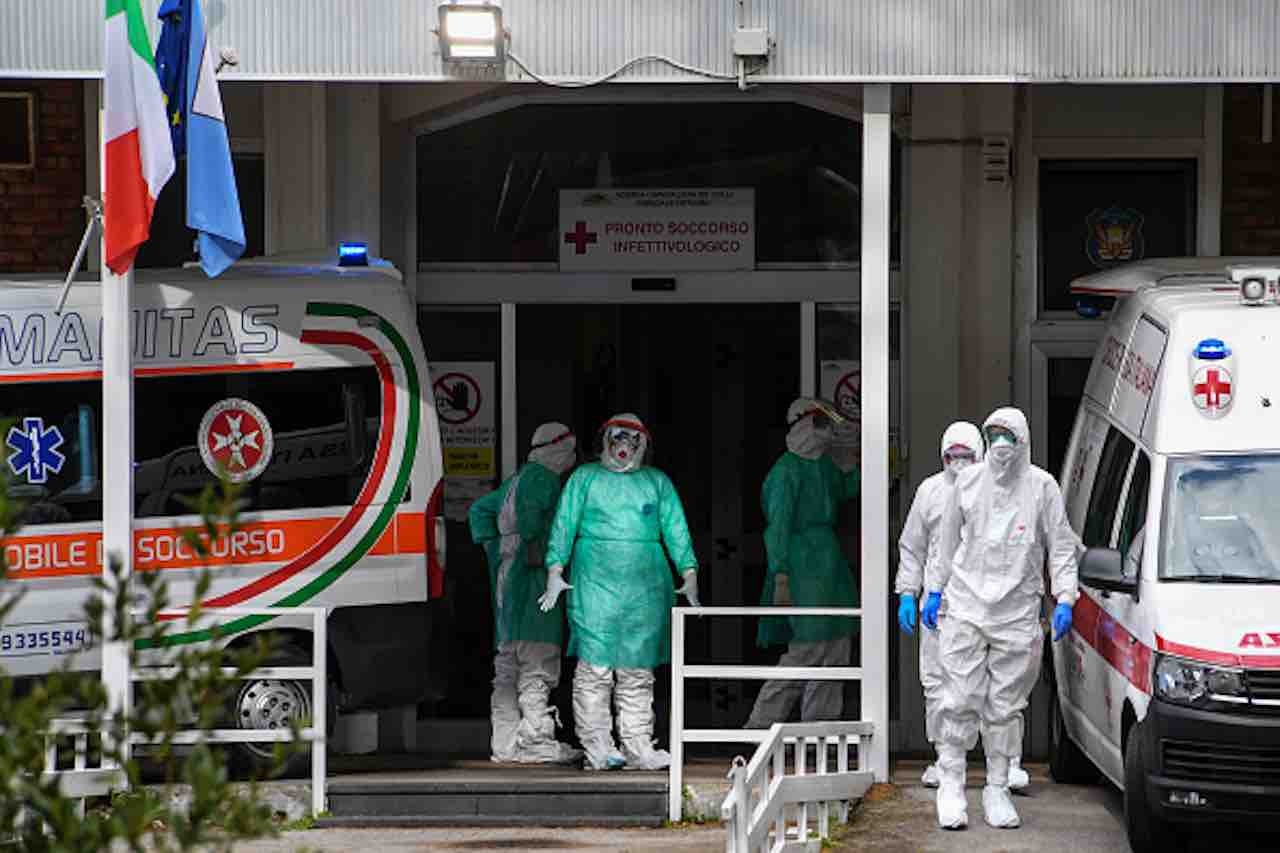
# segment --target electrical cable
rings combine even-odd
[[[617,77],[636,65],[647,62],[660,62],[686,73],[718,80],[739,81],[739,74],[718,72],[689,65],[659,54],[648,54],[636,57],[628,61],[613,71],[591,80],[568,82],[559,82],[550,80],[534,72],[514,52],[508,51],[506,55],[517,67],[534,80],[545,85],[558,88],[573,89],[585,88],[605,83]]]

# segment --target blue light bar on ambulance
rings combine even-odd
[[[339,266],[368,266],[368,257],[367,244],[358,242],[342,242],[339,247]]]
[[[1194,349],[1194,355],[1197,359],[1212,361],[1223,360],[1231,355],[1231,351],[1221,339],[1209,338],[1199,342]]]

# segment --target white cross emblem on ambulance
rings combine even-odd
[[[1197,408],[1210,416],[1222,415],[1229,408],[1232,397],[1232,377],[1224,367],[1215,365],[1200,368],[1195,373],[1192,384],[1193,400]]]

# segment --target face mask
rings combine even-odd
[[[626,472],[634,470],[640,466],[644,453],[644,435],[635,431],[616,427],[610,429],[606,436],[605,445],[604,461],[607,467],[616,472]]]
[[[974,462],[973,458],[965,457],[957,457],[948,459],[946,466],[947,471],[953,476],[957,475],[962,471],[970,467]]]
[[[1011,444],[1002,442],[993,446],[989,452],[990,457],[999,464],[1006,464],[1013,459],[1016,448]]]

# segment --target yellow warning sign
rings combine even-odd
[[[490,478],[494,477],[494,449],[490,447],[445,447],[444,454],[445,476],[479,477]]]

